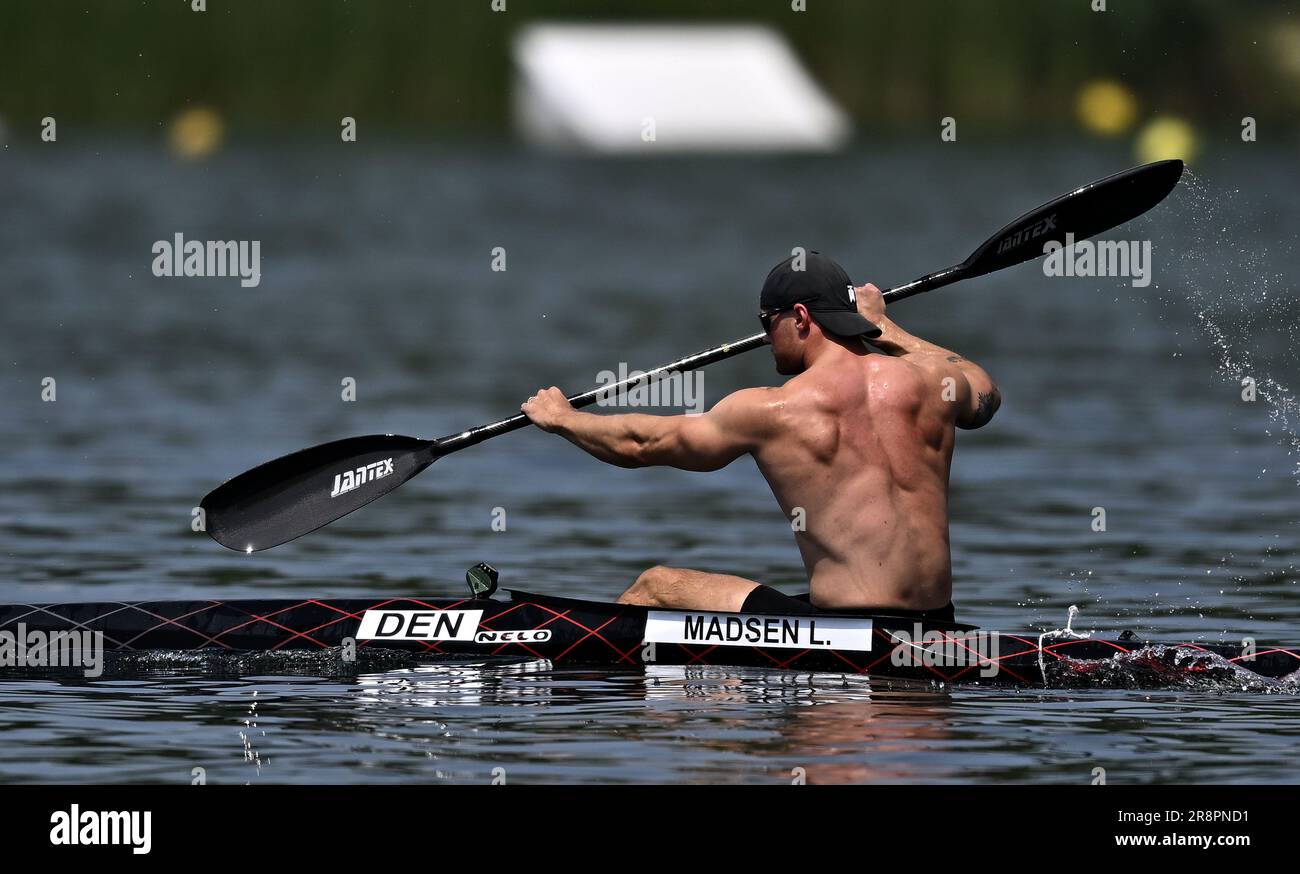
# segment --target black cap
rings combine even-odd
[[[760,295],[760,308],[764,310],[784,309],[803,302],[823,330],[840,337],[856,337],[873,338],[881,335],[881,329],[858,313],[852,283],[844,269],[833,260],[814,251],[808,251],[802,257],[802,269],[796,269],[796,261],[800,256],[792,256],[774,267],[767,276]]]

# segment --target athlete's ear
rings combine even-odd
[[[795,326],[802,334],[810,328],[812,320],[809,312],[806,306],[802,304],[795,304],[793,313],[795,317]]]

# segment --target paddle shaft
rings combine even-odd
[[[1162,200],[1176,183],[1183,170],[1182,161],[1166,160],[1132,168],[1073,190],[1022,215],[993,235],[962,263],[930,274],[882,293],[887,304],[957,282],[1019,264],[1045,254],[1042,244],[1053,238],[1049,232],[1072,232],[1077,240],[1108,230],[1141,214]],[[568,397],[575,409],[590,405],[602,397],[646,383],[667,373],[693,370],[765,345],[766,334],[758,334],[691,355],[642,374]],[[431,452],[434,458],[527,426],[531,421],[523,413],[435,440]]]
[[[627,390],[673,372],[688,372],[767,345],[767,334],[759,333],[751,336],[690,355],[640,374],[567,397],[568,402],[575,408],[586,407],[611,394]],[[433,454],[439,457],[482,442],[493,437],[514,431],[532,424],[527,416],[521,413],[434,440]],[[960,265],[933,273],[902,286],[882,292],[887,304],[958,281],[966,276]]]

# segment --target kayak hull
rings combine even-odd
[[[1245,650],[1225,644],[1148,644],[1136,640],[1056,637],[983,631],[954,623],[918,623],[911,619],[881,615],[843,616],[782,616],[665,610],[513,592],[508,600],[405,597],[207,601],[117,602],[0,606],[0,635],[100,632],[105,651],[161,650],[251,652],[324,649],[348,646],[402,650],[435,660],[441,656],[526,657],[559,663],[635,668],[647,665],[723,665],[817,672],[851,673],[910,680],[1038,686],[1094,676],[1116,657],[1132,657],[1151,673],[1243,670],[1263,678],[1281,678],[1300,670],[1300,649],[1264,648]]]

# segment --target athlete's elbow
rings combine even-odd
[[[662,451],[655,445],[657,441],[640,435],[630,435],[621,442],[615,463],[621,467],[632,469],[653,466],[664,463],[656,458]]]

